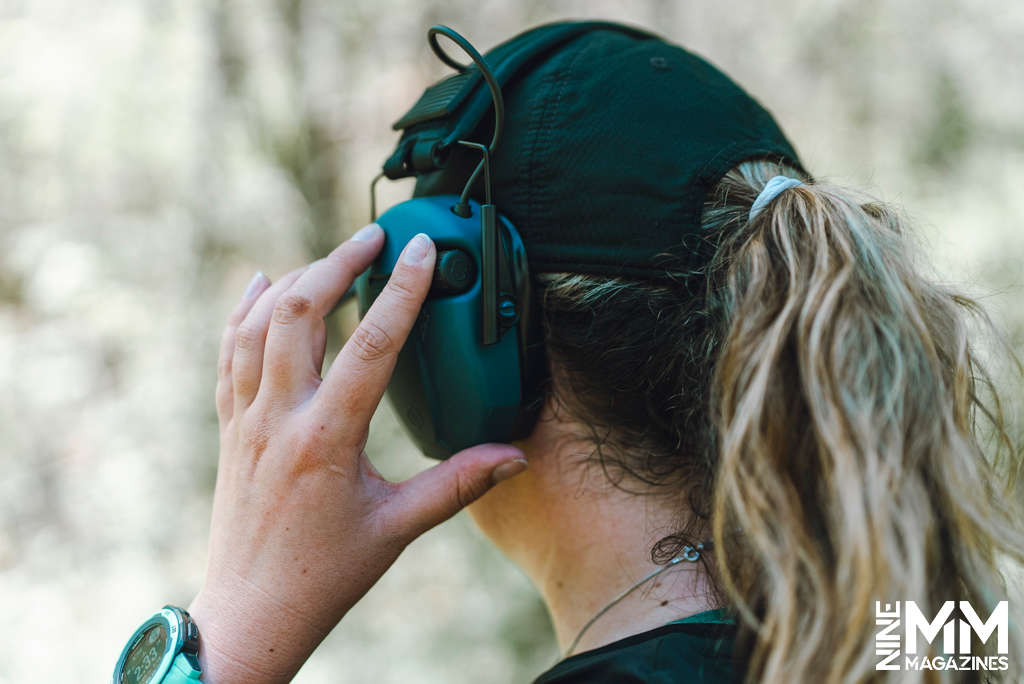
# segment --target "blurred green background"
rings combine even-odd
[[[916,225],[937,274],[981,295],[1002,329],[1020,349],[1024,315],[1024,7],[1012,0],[765,0],[576,2],[556,0],[0,0],[0,610],[0,683],[106,682],[125,639],[147,614],[165,603],[188,604],[202,582],[217,445],[213,397],[217,344],[226,315],[257,269],[274,277],[325,253],[368,220],[367,186],[396,139],[390,127],[427,84],[447,73],[426,46],[425,31],[434,22],[448,23],[484,50],[534,24],[562,18],[604,17],[653,29],[721,66],[772,110],[814,174],[900,202]],[[322,645],[297,678],[299,682],[527,682],[553,662],[556,652],[546,614],[529,582],[479,535],[464,514],[417,541]],[[368,452],[387,476],[405,477],[429,465],[411,448],[385,406],[374,421]],[[381,187],[382,207],[401,200],[411,191],[408,182]],[[347,308],[332,323],[335,350],[356,316]]]

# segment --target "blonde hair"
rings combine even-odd
[[[652,553],[665,561],[710,522],[716,544],[718,599],[736,613],[741,629],[738,645],[750,683],[981,681],[980,672],[878,671],[875,647],[875,603],[915,601],[925,615],[936,614],[945,601],[968,600],[984,616],[1007,596],[1000,561],[1024,562],[1024,519],[1017,476],[1021,461],[992,382],[975,355],[970,322],[988,323],[977,302],[924,276],[903,222],[895,209],[874,198],[803,177],[806,185],[785,191],[750,222],[748,210],[773,175],[802,176],[797,171],[763,159],[733,168],[708,196],[703,222],[711,254],[707,267],[659,285],[577,274],[540,275],[541,299],[559,402],[592,429],[596,456],[618,484],[641,483],[640,491],[677,497],[688,514]],[[975,639],[974,655],[993,648]],[[1019,655],[1020,635],[1010,626]],[[989,670],[992,679],[1011,674]]]

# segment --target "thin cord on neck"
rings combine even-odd
[[[611,608],[642,585],[671,567],[683,561],[694,562],[700,557],[700,551],[706,547],[710,547],[710,540],[693,547],[685,546],[683,556],[675,557],[663,566],[654,570],[637,582],[623,591],[592,617],[582,628],[570,644],[559,660],[563,660],[571,655],[588,629]]]

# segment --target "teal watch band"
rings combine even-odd
[[[201,668],[195,655],[185,652],[180,652],[173,661],[172,665],[163,679],[161,684],[192,684],[199,680],[202,672]]]

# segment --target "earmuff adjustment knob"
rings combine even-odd
[[[472,258],[462,250],[454,249],[438,252],[436,260],[430,294],[434,296],[450,296],[464,293],[472,287],[475,281],[475,267]]]

